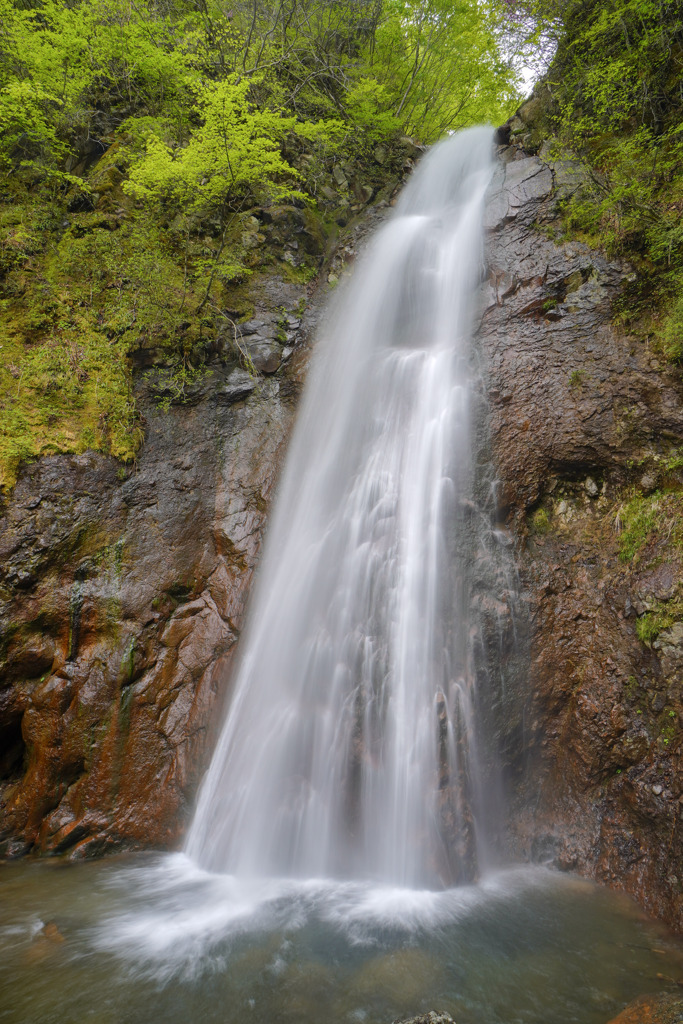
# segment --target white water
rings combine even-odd
[[[492,168],[491,132],[476,128],[442,142],[424,160],[357,270],[317,349],[275,507],[228,714],[200,798],[186,851],[203,868],[244,877],[353,878],[411,887],[438,886],[473,877],[481,850],[479,819],[484,810],[472,715],[473,677],[466,557],[459,534],[471,506],[470,337],[473,299],[482,269],[482,207]]]

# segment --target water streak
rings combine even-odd
[[[473,877],[481,852],[480,820],[484,804],[473,717],[473,678],[468,553],[463,542],[472,508],[471,368],[470,339],[473,302],[482,267],[482,207],[492,168],[491,132],[475,128],[443,142],[426,157],[355,274],[317,348],[270,527],[228,715],[203,788],[186,850],[202,867],[243,876],[366,878],[403,886],[438,886]]]

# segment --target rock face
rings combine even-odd
[[[503,508],[518,537],[521,584],[528,607],[531,649],[528,670],[506,700],[503,729],[512,809],[510,827],[513,854],[576,870],[633,893],[648,910],[683,928],[681,727],[683,723],[683,627],[678,620],[683,579],[677,491],[682,484],[676,453],[683,439],[683,393],[679,376],[659,364],[644,340],[619,333],[612,324],[612,303],[629,271],[578,243],[559,241],[558,198],[575,170],[504,145],[489,212],[488,271],[480,343],[489,380],[490,424]],[[642,526],[637,554],[629,556],[619,538],[620,516],[641,499]],[[645,643],[648,621],[665,627],[653,642]]]
[[[297,348],[307,329],[291,315],[284,334],[274,310],[298,308],[304,289],[270,278],[246,335],[247,344],[258,331],[261,346],[273,350],[273,369],[290,356],[287,371],[276,377],[255,376],[236,365],[215,364],[181,404],[161,413],[144,393],[139,397],[146,416],[146,439],[140,460],[132,471],[122,471],[114,460],[95,455],[45,458],[25,469],[0,519],[0,624],[2,628],[0,711],[0,835],[6,856],[34,850],[79,856],[124,847],[166,846],[178,843],[217,722],[228,667],[243,619],[245,603],[283,446],[291,423],[301,360]]]

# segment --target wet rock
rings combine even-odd
[[[47,923],[40,929],[39,935],[52,942],[61,943],[65,941],[64,937],[60,931],[57,924],[53,921]]]
[[[429,1012],[416,1016],[412,1018],[408,1018],[403,1020],[399,1019],[393,1022],[393,1024],[455,1024],[455,1022],[449,1014],[443,1011],[429,1011]]]
[[[522,589],[528,596],[531,638],[529,666],[503,700],[500,723],[509,777],[514,779],[509,835],[514,854],[570,868],[632,893],[648,911],[683,929],[683,895],[678,867],[683,851],[680,815],[664,793],[683,793],[680,717],[683,706],[683,623],[674,623],[647,646],[636,633],[644,616],[660,614],[662,602],[674,600],[683,569],[679,552],[662,537],[649,569],[647,560],[622,562],[614,513],[645,474],[633,469],[666,438],[678,446],[683,440],[683,388],[675,373],[653,366],[646,342],[620,335],[612,321],[612,308],[629,270],[577,242],[554,239],[558,200],[562,193],[557,166],[517,149],[516,159],[501,164],[492,186],[487,249],[488,279],[482,288],[483,317],[479,337],[491,394],[490,423],[502,506],[523,550],[519,562]],[[548,528],[530,535],[533,511],[541,506]],[[649,494],[651,480],[640,487]]]
[[[212,401],[223,404],[231,404],[246,398],[255,390],[258,382],[257,378],[254,374],[240,368],[235,368],[224,381],[219,384],[212,392]]]
[[[642,996],[628,1006],[617,1016],[611,1020],[608,1024],[680,1024],[683,1020],[683,997],[675,994],[655,994]]]
[[[405,151],[407,156],[414,160],[418,160],[426,151],[426,147],[422,145],[413,138],[407,136],[403,136],[398,140]]]
[[[246,231],[242,233],[241,240],[242,244],[245,249],[251,249],[256,248],[264,243],[266,239],[264,234],[254,231]]]
[[[25,963],[34,967],[44,965],[50,965],[63,956],[65,939],[54,920],[44,924],[34,936],[32,941],[21,957]]]
[[[341,188],[348,188],[348,181],[346,176],[343,170],[338,164],[333,167],[333,177],[337,185]]]
[[[244,348],[252,365],[257,372],[268,375],[276,372],[280,365],[282,357],[281,346],[274,338],[266,338],[256,335],[245,340]]]
[[[644,495],[648,495],[655,491],[658,483],[657,474],[651,471],[643,474],[639,481],[639,485],[641,490]]]
[[[326,234],[321,220],[309,209],[302,209],[292,206],[267,207],[260,212],[261,228],[269,243],[281,246],[297,240],[303,251],[313,256],[321,256],[325,251]]]

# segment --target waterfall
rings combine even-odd
[[[492,171],[492,132],[478,127],[442,141],[424,159],[338,300],[318,343],[274,509],[225,723],[200,795],[186,850],[204,868],[240,876],[368,879],[411,887],[437,887],[473,878],[482,855],[482,821],[486,804],[473,710],[475,706],[469,547],[465,542],[473,507],[471,320],[482,267],[482,206]]]

